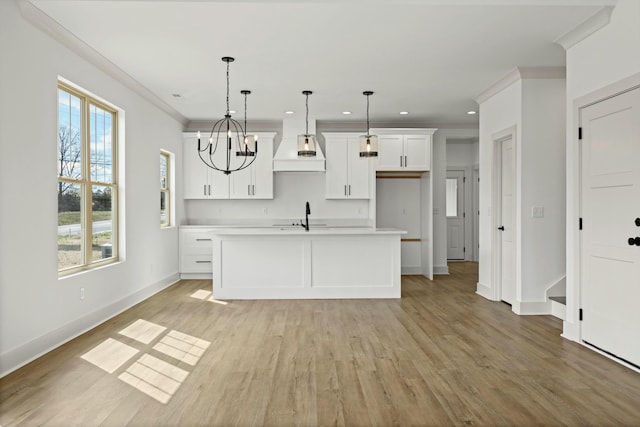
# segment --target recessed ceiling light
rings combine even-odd
[[[348,115],[353,114],[349,111],[343,111],[342,114],[344,115]]]
[[[175,98],[181,98],[181,94],[177,93],[173,93],[172,96]]]
[[[469,115],[473,115],[477,114],[477,112],[472,110],[470,111],[468,111],[467,114]]]
[[[398,114],[403,115],[407,115],[410,113],[407,111],[402,111]]]
[[[288,110],[290,111],[285,111],[285,114],[290,115],[296,113],[293,111]]]

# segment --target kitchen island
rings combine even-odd
[[[264,228],[225,228],[212,231],[213,249],[213,297],[220,300],[231,299],[326,299],[349,298],[400,298],[400,237],[405,231],[393,229],[353,228],[312,228],[307,231],[301,227],[268,227]]]

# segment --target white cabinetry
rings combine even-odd
[[[202,228],[180,228],[180,274],[189,279],[190,275],[209,275],[197,277],[211,277],[212,270],[212,229]]]
[[[185,199],[229,199],[229,177],[221,172],[212,169],[205,165],[198,154],[198,149],[197,134],[193,132],[183,134],[183,167],[184,185],[183,190]],[[223,155],[227,153],[223,150],[218,150],[214,155],[214,160],[218,164],[224,163]],[[209,137],[203,134],[201,140],[203,147],[207,142]],[[201,153],[206,157],[209,153]]]
[[[234,172],[230,175],[230,199],[273,199],[273,143],[274,133],[261,133],[256,136],[258,136],[258,155],[250,166],[240,171]],[[233,156],[234,167],[240,166],[243,161],[250,162],[252,157]]]
[[[422,129],[418,129],[403,128],[399,129],[371,129],[372,134],[377,134],[379,138],[379,152],[376,167],[376,171],[417,171],[422,172],[431,170],[431,152],[432,136],[436,129]]]
[[[326,177],[325,198],[330,199],[370,199],[370,182],[373,170],[372,159],[359,157],[359,134],[343,133],[325,133],[326,159]]]

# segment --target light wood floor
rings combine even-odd
[[[477,263],[451,263],[451,275],[432,281],[416,276],[402,277],[402,300],[234,301],[225,305],[189,297],[199,289],[209,289],[210,281],[183,281],[0,380],[0,425],[166,426],[217,425],[223,426],[438,425],[595,425],[640,425],[640,375],[561,337],[561,321],[549,316],[515,316],[505,304],[488,301],[474,294],[477,277]],[[166,405],[119,378],[143,353],[177,368],[187,377],[179,379]],[[153,348],[170,331],[177,331],[210,343],[194,365],[179,361]],[[110,373],[80,357],[111,338],[140,352]],[[139,319],[168,328],[146,344],[118,333]],[[171,377],[167,370],[155,368]]]

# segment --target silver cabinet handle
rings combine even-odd
[[[251,186],[252,188],[252,195],[255,196],[255,185],[252,184]]]
[[[348,185],[348,194],[350,197],[351,193],[351,185]]]
[[[400,167],[404,166],[403,165],[403,156],[400,156]]]
[[[206,197],[207,193],[207,188],[206,184],[204,185],[203,186],[203,195],[205,195]]]
[[[407,167],[407,157],[405,154],[404,159],[404,167]]]
[[[249,197],[251,194],[251,185],[248,184],[247,187],[247,191]]]
[[[347,196],[347,187],[348,186],[344,185],[344,195]]]
[[[208,195],[211,195],[211,185],[208,185]]]
[[[199,263],[212,263],[212,261],[205,261],[197,260],[194,262]]]
[[[212,241],[212,239],[210,238],[196,238],[196,241]]]

